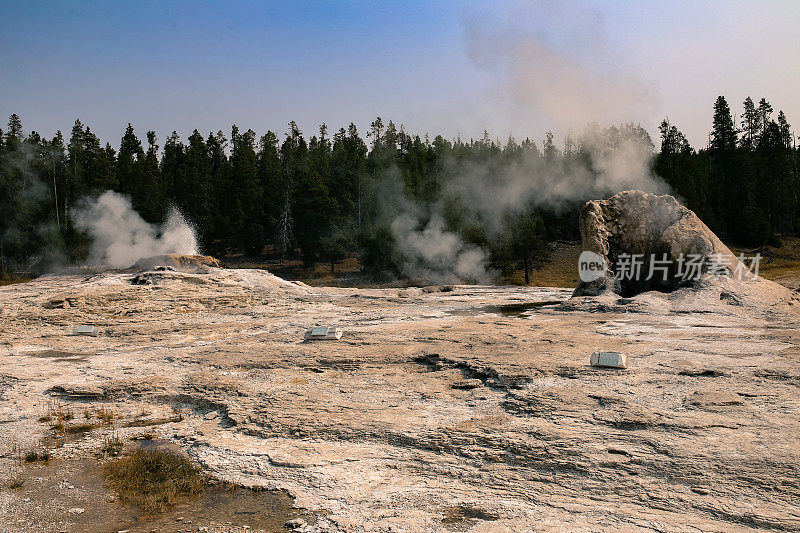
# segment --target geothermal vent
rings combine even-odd
[[[660,196],[639,191],[624,191],[606,200],[586,202],[580,213],[580,228],[584,250],[592,251],[604,259],[611,269],[595,281],[581,282],[572,296],[595,296],[607,291],[626,297],[649,291],[671,292],[680,287],[700,283],[686,276],[686,260],[690,258],[702,265],[700,269],[706,279],[711,265],[727,264],[729,273],[739,264],[738,259],[698,217],[694,212],[679,204],[674,197],[667,195]],[[634,254],[640,262],[637,273],[629,271],[630,276],[619,276],[623,261],[630,263]],[[655,269],[654,258],[658,264],[658,274],[650,276],[651,264]]]
[[[149,270],[161,266],[170,267],[177,270],[187,272],[195,272],[206,267],[220,268],[221,264],[218,260],[210,256],[179,254],[165,254],[141,258],[129,269],[138,270]]]

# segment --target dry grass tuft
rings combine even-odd
[[[194,465],[187,459],[176,454],[152,450],[140,450],[134,451],[129,455],[107,463],[103,470],[112,487],[117,493],[121,501],[135,505],[146,513],[160,512],[174,505],[179,498],[201,493],[204,489],[205,479]]]
[[[112,435],[104,437],[104,443],[102,449],[103,453],[107,454],[113,457],[119,456],[122,451],[123,447],[123,443],[116,432]]]
[[[57,399],[49,403],[48,412],[47,414],[39,418],[39,422],[48,422],[52,420],[61,421],[71,421],[74,417],[74,413],[69,409],[62,405]]]
[[[97,419],[101,420],[104,425],[111,425],[116,417],[112,409],[105,408],[101,408],[96,410]]]
[[[24,460],[22,451],[14,439],[11,446],[11,454],[12,460],[9,466],[8,479],[8,487],[11,489],[16,489],[22,487],[24,483],[24,472],[22,467]]]

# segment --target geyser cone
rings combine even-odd
[[[702,280],[708,280],[709,265],[722,263],[728,267],[729,274],[733,272],[739,263],[738,259],[698,217],[693,211],[681,205],[670,195],[656,195],[636,190],[622,192],[606,200],[586,202],[581,211],[580,221],[583,249],[597,253],[612,269],[594,281],[581,282],[572,296],[595,296],[608,291],[624,296],[631,296],[648,291],[670,292],[682,286],[698,285],[700,280],[686,279],[680,274],[689,259],[702,264]],[[628,260],[635,254],[642,259],[638,275],[615,276],[622,261]],[[649,275],[653,258],[667,270],[667,274]]]

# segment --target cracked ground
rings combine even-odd
[[[111,430],[127,441],[145,434],[170,441],[215,477],[244,486],[286,490],[296,505],[320,515],[331,531],[510,531],[547,530],[736,531],[800,529],[800,323],[798,313],[732,305],[717,296],[678,308],[653,293],[609,305],[553,303],[569,299],[568,289],[473,286],[391,289],[314,288],[282,280],[263,271],[210,269],[206,274],[155,272],[147,285],[131,285],[129,273],[111,272],[90,276],[50,276],[0,289],[0,452],[0,531],[78,531],[78,518],[57,501],[47,508],[33,507],[22,489],[8,489],[14,446],[21,449],[40,444],[49,429],[37,420],[56,402],[78,412],[104,407],[117,413],[112,427],[97,427],[51,451],[58,461],[83,461],[94,457]],[[590,354],[597,349],[623,351],[630,357],[626,371],[589,367]],[[316,324],[338,326],[345,332],[340,341],[302,342],[305,329]],[[93,324],[103,330],[100,337],[72,336],[76,324]]]

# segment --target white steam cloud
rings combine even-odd
[[[413,277],[437,283],[444,283],[464,280],[482,282],[488,281],[489,277],[486,267],[486,254],[482,249],[465,244],[457,234],[446,230],[444,221],[439,214],[434,214],[423,229],[417,229],[419,220],[405,212],[392,222],[392,232],[398,244],[398,250],[403,257],[402,271]]]
[[[550,129],[569,134],[562,153],[554,145],[548,154],[530,151],[502,162],[498,160],[447,162],[456,178],[445,184],[439,203],[421,208],[408,200],[391,202],[400,207],[390,226],[403,258],[403,274],[435,281],[486,281],[494,275],[486,269],[486,255],[482,249],[464,243],[460,236],[446,229],[444,213],[448,201],[455,200],[464,211],[462,217],[482,229],[490,240],[501,236],[504,217],[535,208],[559,209],[569,202],[609,196],[623,190],[638,189],[656,193],[669,193],[669,187],[649,171],[654,147],[647,131],[632,123],[651,120],[657,99],[655,88],[622,59],[606,36],[601,14],[577,9],[570,5],[544,2],[507,2],[502,8],[490,7],[465,19],[467,56],[481,69],[490,72],[497,85],[486,96],[481,107],[492,110],[493,115],[480,118],[491,124],[500,114],[508,113],[512,123],[529,131],[532,125],[540,131]],[[596,124],[624,123],[618,127],[602,129]],[[587,126],[580,136],[571,135],[572,129]],[[400,179],[393,172],[388,179]]]
[[[506,113],[507,122],[526,129],[531,125],[565,134],[590,122],[605,124],[625,122],[649,122],[656,119],[659,97],[655,83],[644,78],[639,69],[625,57],[624,50],[616,46],[606,30],[604,16],[599,10],[580,8],[568,3],[508,1],[479,12],[474,9],[465,16],[466,54],[478,68],[490,74],[497,83],[484,98],[496,114]]]
[[[498,168],[479,161],[462,166],[458,177],[447,186],[443,193],[445,197],[457,198],[491,235],[499,233],[503,215],[519,213],[534,207],[557,209],[569,202],[605,197],[624,190],[639,189],[655,193],[669,193],[669,186],[650,172],[650,163],[654,151],[644,130],[629,126],[605,130],[590,126],[579,140],[574,153],[548,157],[533,153],[529,153]]]
[[[601,129],[591,125],[578,140],[573,152],[548,157],[532,151],[503,163],[493,160],[445,162],[452,169],[446,173],[455,177],[444,185],[439,203],[420,207],[404,197],[397,201],[398,189],[402,190],[402,182],[397,172],[389,172],[385,178],[394,182],[394,187],[383,185],[383,198],[396,209],[391,221],[391,230],[402,258],[402,270],[405,275],[435,282],[489,282],[495,274],[487,269],[487,255],[482,249],[464,242],[459,235],[446,229],[444,212],[448,203],[455,202],[462,211],[461,217],[482,230],[490,241],[498,239],[504,230],[503,222],[506,217],[537,208],[557,210],[570,203],[587,199],[607,197],[623,190],[638,189],[661,194],[670,192],[667,184],[651,174],[650,169],[653,147],[645,131],[635,126],[625,125],[618,128]]]
[[[141,258],[171,253],[184,254],[199,254],[196,233],[177,210],[172,208],[165,224],[161,227],[147,223],[132,207],[128,198],[113,191],[107,191],[96,199],[84,201],[74,214],[73,219],[77,228],[88,233],[92,239],[88,260],[92,264],[107,265],[117,268],[127,268]]]

